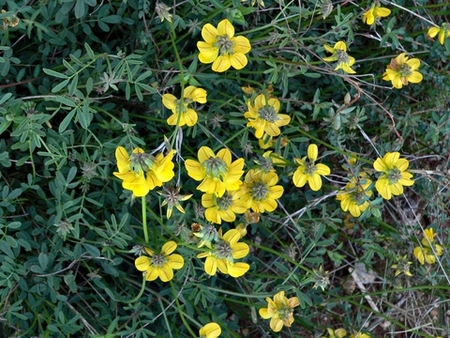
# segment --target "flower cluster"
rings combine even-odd
[[[290,327],[294,321],[294,315],[293,317],[294,308],[300,305],[299,299],[296,297],[292,297],[288,299],[285,295],[285,291],[281,291],[274,295],[273,299],[267,296],[266,300],[268,304],[268,308],[261,308],[259,311],[260,316],[265,319],[270,319],[270,326],[271,330],[275,332],[279,332],[285,326]]]
[[[420,263],[424,266],[425,262],[430,265],[436,263],[436,257],[443,255],[443,248],[441,245],[434,243],[434,238],[436,235],[432,227],[424,230],[423,235],[421,242],[422,245],[415,248],[414,251],[414,255]]]
[[[139,197],[145,196],[156,187],[162,186],[162,183],[170,181],[174,176],[174,164],[172,161],[175,151],[170,151],[165,156],[161,153],[155,157],[146,153],[139,147],[134,149],[130,156],[124,147],[118,146],[115,153],[119,172],[112,173],[117,177],[123,181],[122,185],[124,189],[132,191],[134,196]]]
[[[235,262],[236,259],[240,259],[246,257],[249,253],[249,247],[246,243],[240,242],[241,234],[238,229],[231,229],[222,235],[222,229],[220,229],[217,236],[213,236],[207,240],[206,245],[209,249],[208,250],[197,255],[198,258],[206,258],[204,266],[205,272],[209,275],[214,276],[219,268],[220,273],[221,272],[236,278],[243,276],[250,268],[249,264],[242,262]],[[203,231],[203,228],[197,236],[201,237],[205,240],[207,236],[211,234],[210,230]]]

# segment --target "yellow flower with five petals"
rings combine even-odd
[[[295,186],[299,187],[303,187],[307,182],[312,191],[317,191],[321,189],[322,185],[322,180],[321,176],[326,176],[331,173],[330,169],[327,165],[319,163],[317,165],[315,162],[318,156],[318,147],[314,144],[309,144],[307,151],[307,157],[303,157],[302,159],[295,158],[294,160],[299,165],[293,175],[293,182]]]
[[[177,247],[177,244],[173,241],[169,241],[162,246],[161,253],[157,254],[149,248],[144,248],[145,252],[150,256],[140,256],[135,261],[135,265],[138,270],[145,273],[145,279],[148,281],[154,281],[159,277],[163,282],[167,282],[173,279],[173,270],[181,269],[184,264],[184,258],[178,254],[173,254]]]
[[[409,165],[409,161],[403,158],[400,158],[400,152],[387,152],[383,158],[378,158],[373,164],[374,169],[382,174],[378,179],[375,185],[375,187],[378,192],[383,198],[388,200],[391,199],[392,195],[401,195],[403,192],[403,186],[411,186],[415,183],[412,179],[413,175],[407,171]]]
[[[235,29],[229,20],[225,19],[218,23],[217,28],[209,23],[205,24],[202,29],[201,34],[204,40],[197,43],[197,46],[200,52],[198,57],[201,62],[206,64],[213,63],[212,70],[216,72],[223,72],[232,67],[239,70],[245,67],[248,62],[246,55],[251,49],[250,41],[246,37],[240,36],[235,36]]]

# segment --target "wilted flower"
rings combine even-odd
[[[259,311],[260,316],[265,319],[270,319],[270,327],[272,331],[277,332],[281,331],[284,325],[290,327],[294,320],[293,314],[294,308],[300,305],[299,299],[296,297],[292,297],[288,299],[285,295],[285,291],[281,291],[274,295],[273,300],[269,297],[265,298],[268,303],[268,308],[261,308]]]

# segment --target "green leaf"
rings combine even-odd
[[[54,93],[59,92],[62,88],[67,87],[68,83],[69,83],[69,79],[67,79],[63,81],[57,85],[52,89],[52,93]]]
[[[47,68],[43,68],[44,73],[45,73],[51,76],[58,78],[64,79],[68,79],[69,77],[66,75],[52,70]]]

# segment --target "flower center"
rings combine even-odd
[[[232,254],[233,251],[229,243],[223,240],[221,240],[216,244],[215,249],[215,254],[217,258],[221,259],[226,259],[232,262],[233,261]]]
[[[257,201],[261,201],[266,199],[270,192],[266,183],[259,181],[261,182],[255,182],[251,188],[251,190],[252,198]]]
[[[401,64],[403,65],[399,65],[397,71],[400,75],[402,77],[407,77],[411,75],[412,73],[411,67],[407,64]]]
[[[227,164],[223,160],[218,157],[210,157],[210,158],[206,160],[202,163],[202,167],[204,167],[206,171],[206,175],[209,177],[214,178],[224,178],[228,172],[228,168]]]
[[[292,317],[293,311],[293,310],[289,308],[289,307],[284,304],[283,303],[280,309],[278,309],[279,319],[280,317],[283,321],[287,321]]]
[[[363,204],[366,200],[366,195],[365,191],[360,188],[359,188],[352,192],[351,197],[352,201],[359,205]]]
[[[340,64],[348,64],[349,62],[349,57],[347,53],[343,50],[338,49],[336,52],[337,60],[339,63]]]
[[[163,253],[159,253],[161,254],[154,254],[150,259],[154,267],[163,267],[168,261],[167,256]]]
[[[185,98],[186,99],[181,100],[177,100],[175,101],[176,105],[176,112],[179,114],[186,113],[187,111],[187,107],[190,102],[191,104],[191,101],[190,100]]]
[[[402,177],[401,172],[397,167],[392,168],[394,169],[388,169],[387,174],[387,178],[389,182],[389,184],[394,184],[398,182]]]
[[[215,197],[216,199],[216,205],[217,205],[219,210],[228,210],[233,204],[233,200],[231,195],[227,192],[225,192],[225,194],[221,197]]]
[[[259,117],[267,121],[272,123],[276,122],[279,118],[277,113],[273,107],[269,105],[266,105],[258,110]]]
[[[306,162],[305,168],[305,172],[303,172],[307,175],[311,175],[315,174],[316,170],[317,170],[316,166],[314,162]]]
[[[225,35],[221,36],[217,36],[216,41],[214,44],[215,47],[219,49],[221,55],[222,54],[234,54],[234,52],[233,48],[235,44],[228,36],[229,35]]]
[[[152,169],[155,163],[154,162],[154,158],[152,155],[144,153],[132,153],[130,156],[130,164],[131,168],[135,173],[139,173],[142,171],[146,172]]]

